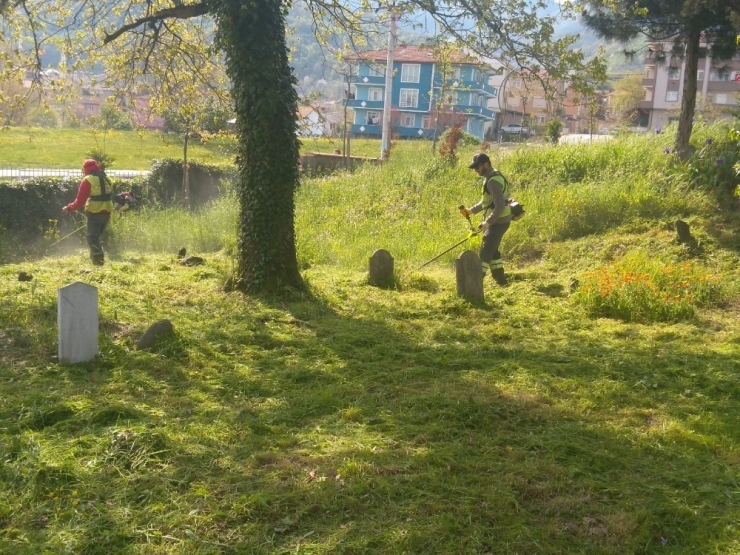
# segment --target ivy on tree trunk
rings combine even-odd
[[[298,268],[295,243],[294,217],[295,195],[299,181],[299,144],[296,118],[298,97],[294,87],[295,81],[289,64],[285,35],[285,5],[279,0],[209,0],[210,11],[216,16],[218,27],[217,43],[225,54],[227,74],[231,81],[236,118],[238,183],[237,187],[239,206],[238,239],[238,261],[232,287],[245,292],[271,293],[284,287],[303,288],[303,283]]]

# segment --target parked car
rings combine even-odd
[[[533,134],[529,128],[521,126],[520,124],[508,124],[508,125],[501,127],[501,133],[506,134],[510,134],[523,135],[528,137]]]

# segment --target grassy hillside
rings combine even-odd
[[[420,271],[414,268],[467,235],[456,207],[477,199],[480,184],[463,163],[448,168],[427,156],[421,143],[396,151],[391,163],[346,176],[304,181],[298,194],[296,218],[299,256],[308,290],[273,299],[223,293],[222,286],[232,267],[235,203],[227,197],[196,216],[174,210],[133,212],[113,222],[109,265],[91,269],[79,237],[49,249],[49,257],[0,267],[0,483],[0,552],[28,555],[41,553],[222,554],[334,553],[351,554],[508,554],[739,553],[740,396],[740,288],[738,266],[740,219],[717,209],[716,190],[686,183],[662,151],[669,138],[652,136],[589,146],[532,148],[491,154],[516,184],[515,193],[528,209],[504,240],[504,257],[513,282],[505,290],[485,281],[486,303],[475,306],[455,296],[454,252]],[[56,362],[56,290],[74,280],[94,284],[100,291],[100,355],[91,363],[67,367]],[[398,287],[387,291],[366,285],[367,259],[376,248],[387,248],[396,259]],[[172,320],[176,334],[149,351],[136,351],[135,342],[150,324],[163,317]],[[207,259],[204,267],[179,266],[174,253],[183,246]],[[672,224],[680,216],[691,224],[696,243],[678,244]],[[711,149],[722,148],[719,129],[706,128],[696,137],[715,136]],[[35,276],[29,283],[16,280],[20,270]]]

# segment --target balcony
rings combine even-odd
[[[385,76],[359,76],[353,75],[351,78],[351,83],[362,85],[385,85]]]
[[[461,86],[468,90],[475,92],[478,91],[482,91],[489,94],[493,96],[497,95],[497,89],[491,86],[484,82],[474,81],[462,81]]]
[[[642,87],[647,87],[654,88],[655,84],[655,78],[643,78],[642,83]]]
[[[383,101],[376,101],[364,100],[352,99],[347,101],[347,106],[351,108],[358,109],[366,109],[371,110],[382,111],[384,105]]]
[[[393,128],[393,134],[406,139],[417,139],[421,138],[428,139],[432,138],[434,134],[434,129],[427,129],[416,127],[405,127],[397,126]],[[355,124],[351,126],[351,132],[353,137],[380,137],[382,133],[382,125],[371,125]]]
[[[468,92],[478,93],[483,92],[493,97],[498,96],[498,91],[496,87],[493,87],[484,82],[461,80],[448,80],[447,91],[456,90],[464,92]],[[435,78],[434,87],[437,92],[442,88],[441,80]],[[458,83],[455,86],[454,83]]]
[[[642,100],[640,103],[639,108],[649,110],[653,108],[654,104],[653,100]]]
[[[732,81],[711,81],[711,79],[708,83],[708,93],[713,93],[736,92],[740,91],[740,82]]]
[[[475,115],[480,116],[484,118],[491,119],[495,119],[496,115],[491,109],[484,107],[477,106],[455,105],[455,111],[462,114],[469,115]]]

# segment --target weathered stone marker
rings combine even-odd
[[[58,290],[58,358],[60,363],[72,364],[92,360],[98,353],[98,336],[99,328],[98,295],[97,288],[81,282],[75,282]]]
[[[694,242],[694,238],[691,234],[689,225],[685,222],[679,219],[675,221],[675,226],[679,242],[686,243]]]
[[[377,249],[369,259],[369,277],[368,281],[370,285],[382,287],[388,287],[394,285],[394,259],[388,251],[383,249]]]
[[[477,254],[467,250],[462,252],[456,261],[456,273],[457,295],[472,301],[484,302],[483,277],[483,272],[481,262]]]
[[[144,335],[137,341],[137,350],[143,350],[148,349],[154,346],[159,339],[165,337],[174,333],[174,327],[170,320],[165,319],[156,322],[148,328]]]

